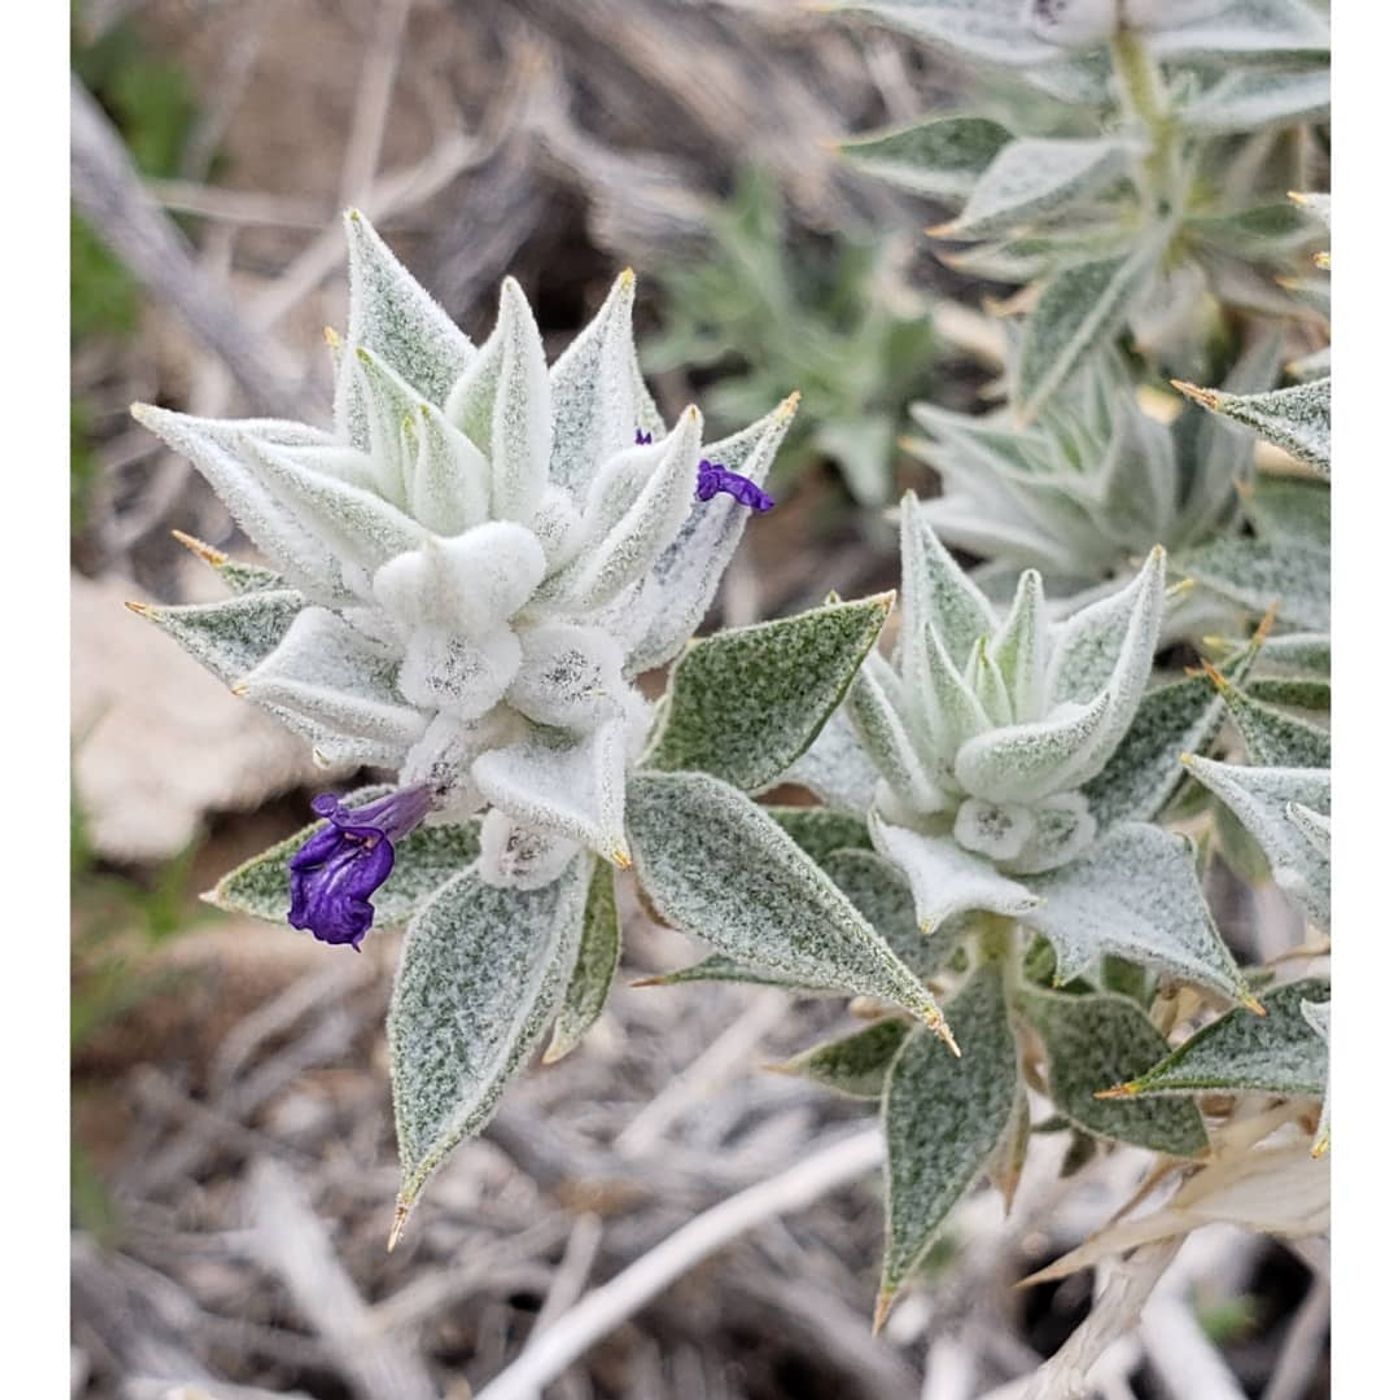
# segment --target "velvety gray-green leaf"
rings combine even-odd
[[[1148,821],[1160,814],[1182,781],[1180,754],[1203,750],[1214,738],[1223,723],[1224,703],[1208,677],[1199,675],[1161,685],[1146,694],[1129,729],[1105,767],[1083,790],[1102,832],[1124,821]]]
[[[1122,824],[1100,839],[1084,856],[1046,875],[1023,877],[1024,883],[1044,902],[1021,916],[1025,923],[1048,936],[1058,958],[1057,980],[1064,984],[1095,966],[1108,953],[1163,969],[1237,999],[1247,996],[1238,967],[1220,936],[1198,884],[1191,842],[1154,826],[1134,822]]]
[[[1178,385],[1194,399],[1212,411],[1246,425],[1323,476],[1330,476],[1330,376],[1301,384],[1257,394],[1237,395],[1185,385]]]
[[[1296,542],[1222,534],[1202,545],[1171,557],[1173,571],[1261,616],[1276,604],[1280,621],[1316,632],[1330,626],[1330,553]]]
[[[962,1048],[962,1060],[954,1060],[932,1035],[918,1030],[910,1034],[888,1074],[882,1108],[887,1150],[887,1236],[880,1291],[882,1310],[926,1255],[946,1217],[982,1171],[1008,1130],[1016,1105],[1019,1082],[1017,1055],[1003,996],[1001,969],[993,964],[975,973],[948,1008]]]
[[[578,954],[551,1039],[544,1055],[544,1063],[554,1063],[575,1049],[602,1013],[621,958],[621,935],[616,904],[613,867],[607,862],[595,861],[590,881]]]
[[[912,891],[898,867],[873,851],[861,849],[838,850],[818,862],[897,956],[920,978],[929,978],[938,972],[964,933],[962,921],[956,918],[946,920],[930,933],[921,932]]]
[[[133,605],[133,610],[151,621],[224,682],[230,684],[245,676],[278,647],[298,613],[306,606],[306,599],[297,590],[285,589],[251,591],[216,603],[168,606]]]
[[[1325,117],[1330,107],[1330,73],[1325,66],[1300,70],[1287,70],[1239,68],[1227,73],[1224,77],[1176,113],[1176,120],[1186,129],[1205,134],[1254,131]]]
[[[1117,1083],[1134,1096],[1179,1095],[1210,1091],[1255,1092],[1319,1098],[1327,1085],[1327,1044],[1316,1035],[1299,1010],[1300,1003],[1328,999],[1331,984],[1321,979],[1308,979],[1271,990],[1260,999],[1268,1015],[1261,1017],[1239,1007],[1211,1023],[1142,1072],[1123,1076]]]
[[[745,791],[759,791],[786,770],[812,743],[837,705],[879,634],[892,602],[892,594],[871,599],[825,606],[797,616],[742,629],[726,630],[696,644],[681,657],[674,672],[664,730],[647,764],[663,771],[692,770],[709,772]]]
[[[1058,274],[1043,289],[1027,322],[1018,365],[1016,402],[1022,417],[1031,418],[1075,371],[1093,348],[1108,341],[1120,329],[1158,251],[1155,243],[1127,255],[1076,265]]]
[[[884,943],[832,880],[758,807],[733,788],[706,774],[633,774],[627,789],[628,821],[640,884],[661,916],[675,926],[712,944],[716,950],[755,970],[777,972],[805,984],[880,998],[900,1006],[935,1026],[942,1018],[929,992]]]
[[[1012,134],[995,121],[976,116],[947,116],[892,130],[879,132],[843,143],[840,149],[844,157],[857,168],[918,195],[934,198],[965,197],[1000,149],[1013,139]]]
[[[1080,995],[1027,990],[1019,1001],[1046,1048],[1050,1095],[1059,1112],[1085,1132],[1180,1157],[1194,1157],[1209,1146],[1200,1112],[1193,1103],[1177,1101],[1143,1103],[1100,1099],[1094,1096],[1151,1067],[1170,1047],[1138,1003],[1118,994]]]
[[[586,862],[577,857],[559,880],[538,890],[503,889],[484,884],[473,871],[458,876],[415,916],[406,936],[389,1012],[388,1034],[395,1115],[403,1177],[400,1205],[409,1206],[454,1146],[487,1124],[511,1076],[539,1042],[559,1004],[576,959],[582,928],[587,885]]]
[[[1124,144],[1113,139],[1032,138],[1016,140],[1002,147],[978,181],[958,218],[937,231],[938,237],[982,239],[1017,228],[1086,199],[1127,168]]]
[[[1331,763],[1330,735],[1327,730],[1269,705],[1227,683],[1222,694],[1233,722],[1244,742],[1252,763],[1262,766],[1293,768],[1329,768]]]
[[[799,1054],[778,1067],[785,1073],[804,1076],[829,1089],[857,1098],[879,1099],[882,1095],[889,1068],[913,1028],[909,1021],[898,1018],[887,1018],[875,1022],[855,1032],[821,1044]]]
[[[783,829],[802,850],[820,865],[825,865],[833,852],[851,849],[870,849],[871,843],[866,823],[863,818],[821,807],[807,807],[764,805],[763,810]]]
[[[1289,805],[1300,805],[1323,815],[1330,814],[1330,773],[1329,769],[1246,767],[1195,757],[1186,764],[1191,774],[1227,806],[1263,850],[1281,890],[1312,920],[1325,930],[1330,924],[1330,860],[1289,816]]]
[[[1047,63],[1064,58],[1064,51],[1038,38],[1026,23],[1022,0],[837,0],[833,7],[867,14],[891,26],[964,56],[1017,66]]]
[[[752,968],[726,955],[713,954],[689,966],[642,979],[633,985],[641,987],[668,986],[715,982],[778,987],[814,995],[828,995],[835,990],[827,986],[815,986],[779,972]]]

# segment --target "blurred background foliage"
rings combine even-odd
[[[770,172],[751,166],[743,171],[730,200],[712,205],[709,241],[702,256],[659,264],[662,328],[642,346],[643,369],[657,374],[686,368],[702,383],[701,403],[718,436],[756,419],[796,387],[803,395],[802,410],[777,462],[774,479],[780,492],[805,468],[825,460],[835,465],[851,498],[862,507],[879,508],[891,499],[897,438],[910,400],[929,391],[939,352],[928,304],[903,280],[893,247],[854,233],[800,236],[791,228],[780,188]]]
[[[175,176],[197,109],[190,78],[178,63],[150,49],[133,19],[123,18],[95,35],[84,19],[85,0],[71,0],[71,58],[73,70],[115,123],[139,171],[152,177]],[[128,341],[136,331],[143,306],[142,292],[131,275],[75,210],[70,213],[70,335],[74,351],[95,340]],[[71,403],[70,485],[71,528],[76,533],[87,523],[92,493],[99,477],[90,404],[76,396]]]

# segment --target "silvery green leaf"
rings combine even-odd
[[[1169,1049],[1168,1043],[1140,1006],[1126,996],[1111,994],[1078,996],[1026,989],[1019,1001],[1047,1049],[1049,1094],[1058,1111],[1084,1132],[1179,1157],[1194,1157],[1206,1151],[1208,1141],[1199,1109],[1189,1101],[1126,1102],[1096,1098],[1096,1094],[1119,1084],[1155,1064]],[[1242,1010],[1231,1013],[1258,1022],[1260,1018]]]
[[[1025,22],[1023,0],[837,0],[834,8],[862,12],[886,24],[961,55],[1014,66],[1026,66],[1061,58],[1061,51],[1037,38]]]
[[[1331,636],[1326,633],[1295,632],[1281,635],[1270,635],[1263,642],[1259,652],[1261,665],[1295,674],[1325,678],[1331,674]]]
[[[1290,802],[1285,809],[1286,817],[1307,839],[1318,853],[1330,858],[1331,840],[1331,816],[1318,812],[1301,803]]]
[[[368,222],[356,209],[344,216],[349,253],[349,346],[368,348],[434,406],[440,406],[475,354],[470,341],[394,256]]]
[[[245,443],[260,436],[282,444],[330,443],[327,435],[299,424],[267,420],[224,421],[187,416],[139,403],[132,408],[133,417],[164,440],[173,449],[190,460],[218,494],[249,538],[278,568],[287,579],[320,602],[343,602],[354,598],[345,585],[341,565],[320,536],[311,532],[285,505],[251,467]]]
[[[548,478],[552,446],[551,387],[544,351],[532,311],[520,286],[512,277],[502,283],[497,324],[466,371],[453,387],[444,406],[445,417],[489,456],[491,475],[491,514],[494,519],[529,523],[540,504]]]
[[[1330,711],[1332,701],[1330,681],[1305,678],[1275,677],[1261,677],[1249,683],[1245,688],[1247,695],[1266,704],[1322,712]]]
[[[376,929],[404,923],[446,883],[473,864],[479,854],[479,833],[475,824],[423,825],[395,843],[393,872],[372,898]],[[224,875],[204,899],[222,909],[285,925],[290,907],[289,859],[325,822],[315,822]],[[381,786],[358,790],[342,800],[352,810],[388,794],[392,789]]]
[[[1010,699],[1005,680],[992,664],[987,651],[988,637],[978,637],[961,673],[934,627],[929,624],[924,632],[921,667],[912,640],[903,648],[902,672],[910,709],[916,714],[914,722],[918,733],[918,716],[924,716],[923,730],[929,743],[925,746],[937,756],[939,776],[946,773],[958,748],[967,740],[983,733],[1000,718],[1009,719]]]
[[[1109,742],[1114,728],[1121,737],[1132,714],[1121,718],[1107,689],[1089,703],[1065,705],[1055,718],[995,728],[966,742],[958,751],[954,772],[959,786],[971,795],[993,803],[1028,802],[1073,788],[1094,775],[1089,757],[1103,752],[1104,763],[1117,741]]]
[[[280,445],[268,443],[247,434],[242,437],[242,448],[251,471],[275,500],[306,530],[342,559],[371,574],[390,559],[421,546],[427,534],[423,527],[368,487],[313,469]]]
[[[1029,317],[1018,362],[1015,400],[1022,419],[1031,419],[1078,368],[1092,349],[1111,340],[1121,327],[1160,252],[1155,238],[1128,254],[1069,267],[1054,277],[1042,290]]]
[[[978,637],[992,635],[998,626],[998,618],[987,600],[954,560],[922,513],[920,500],[910,491],[901,499],[900,516],[901,580],[900,596],[902,612],[900,659],[905,674],[914,670],[930,629],[941,639],[955,669],[965,664]]]
[[[1112,71],[1107,51],[1081,51],[1071,53],[1061,51],[1058,59],[1021,70],[1017,75],[1028,85],[1062,102],[1073,106],[1103,109],[1112,102]]]
[[[247,675],[279,645],[307,600],[298,592],[286,588],[245,593],[211,604],[178,605],[169,607],[128,604],[131,609],[158,626],[227,685]]]
[[[1312,1029],[1326,1044],[1330,1045],[1330,997],[1327,1001],[1300,1003],[1299,1011]],[[1326,1154],[1330,1147],[1330,1086],[1326,1086],[1311,1154],[1316,1157]]]
[[[602,1012],[612,985],[621,957],[621,935],[616,904],[613,867],[603,862],[595,862],[590,881],[579,949],[550,1042],[543,1056],[544,1064],[555,1063],[577,1047]]]
[[[628,822],[641,885],[660,915],[675,926],[712,944],[717,950],[756,970],[777,972],[803,983],[881,999],[909,1010],[932,1027],[942,1027],[941,1011],[922,984],[896,957],[833,882],[762,810],[729,786],[705,774],[643,773],[635,774],[628,783]]]
[[[586,863],[578,859],[559,880],[536,891],[503,889],[484,884],[473,870],[457,876],[414,916],[405,939],[387,1022],[395,1115],[402,1172],[400,1212],[410,1208],[427,1180],[461,1139],[479,1131],[491,1117],[511,1076],[538,1044],[556,1010],[576,960],[583,922],[587,885]]]
[[[369,349],[361,345],[346,357],[339,372],[341,380],[352,378],[357,381],[367,437],[366,458],[371,464],[372,480],[364,485],[401,509],[408,511],[408,485],[417,453],[417,441],[412,435],[419,408],[426,400]],[[484,495],[487,481],[481,480],[484,516]]]
[[[1224,214],[1207,214],[1190,218],[1185,226],[1191,237],[1220,249],[1234,256],[1256,262],[1286,263],[1289,255],[1319,240],[1316,225],[1294,203],[1274,202]]]
[[[1293,386],[1257,394],[1236,395],[1177,382],[1178,389],[1209,410],[1245,424],[1261,436],[1283,449],[1324,477],[1330,476],[1330,376]]]
[[[1219,934],[1196,880],[1192,845],[1187,839],[1142,823],[1125,823],[1108,833],[1082,857],[1047,874],[1022,878],[1040,902],[1021,919],[1049,939],[1057,954],[1057,983],[1064,984],[1092,969],[1107,953],[1158,968],[1215,990],[1236,1001],[1249,999],[1239,971]]]
[[[1234,69],[1176,113],[1176,119],[1184,129],[1196,133],[1213,135],[1235,132],[1250,132],[1326,118],[1329,112],[1331,77],[1326,67],[1298,70]]]
[[[634,611],[639,619],[636,641],[628,658],[628,675],[635,675],[669,661],[701,625],[724,570],[733,554],[749,516],[748,509],[727,495],[719,495],[706,502],[694,501],[677,534],[653,565]],[[798,406],[795,394],[752,426],[706,447],[707,457],[741,473],[762,486]]]
[[[687,967],[648,977],[631,984],[635,987],[672,986],[714,982],[777,987],[812,995],[830,994],[839,990],[824,986],[814,986],[796,977],[769,969],[754,968],[724,954],[713,954]]]
[[[1135,230],[1120,217],[1114,207],[1100,202],[1085,209],[1066,227],[1033,228],[984,243],[939,251],[939,260],[947,266],[968,276],[1026,284],[1049,276],[1069,267],[1128,252],[1135,240]]]
[[[1325,930],[1330,924],[1330,860],[1288,816],[1291,803],[1324,815],[1330,814],[1330,771],[1313,769],[1240,767],[1195,756],[1185,760],[1190,773],[1229,808],[1263,849],[1280,889],[1317,925]]]
[[[805,1051],[776,1067],[784,1073],[802,1076],[835,1092],[862,1099],[881,1099],[889,1069],[912,1029],[911,1023],[901,1018],[886,1018]]]
[[[1196,539],[1233,517],[1237,509],[1240,484],[1253,480],[1254,438],[1242,425],[1194,406],[1181,414],[1173,425],[1177,461],[1187,483],[1186,495],[1178,510],[1175,538],[1185,542]],[[1256,337],[1227,374],[1223,387],[1231,393],[1249,393],[1267,389],[1276,382],[1281,359],[1281,338],[1276,334]]]
[[[623,653],[617,641],[599,628],[566,623],[542,622],[521,632],[521,661],[506,693],[509,704],[537,724],[586,731],[616,714],[626,699],[627,689],[622,679]]]
[[[288,589],[288,581],[272,569],[234,558],[183,531],[171,530],[173,537],[199,559],[215,571],[235,595]]]
[[[1196,56],[1218,58],[1222,55],[1262,56],[1325,53],[1329,47],[1328,22],[1305,0],[1237,0],[1213,12],[1181,24],[1169,25],[1150,36],[1149,45],[1156,57],[1176,60]]]
[[[411,516],[439,535],[452,536],[485,522],[489,513],[490,467],[480,450],[433,405],[420,401],[404,432],[416,451],[406,463],[406,497]]]
[[[975,972],[950,1006],[961,1038],[962,1058],[956,1062],[929,1034],[916,1030],[908,1036],[888,1074],[881,1108],[887,1147],[887,1227],[877,1324],[900,1287],[926,1256],[945,1218],[978,1176],[1006,1134],[1016,1108],[1019,1083],[1017,1053],[1003,997],[1001,968],[992,964]]]
[[[428,716],[404,703],[397,687],[397,664],[334,613],[315,606],[300,611],[278,647],[245,677],[238,688],[257,703],[287,710],[351,742],[346,752],[365,762],[397,767],[409,747],[424,733]],[[339,746],[324,753],[335,760],[342,752]],[[380,757],[361,756],[367,746]]]
[[[1132,597],[1132,607],[1119,630],[1117,614],[1106,611],[1111,598],[1072,619],[1055,639],[1058,674],[1051,670],[1051,695],[1056,694],[1056,682],[1074,666],[1079,677],[1088,673],[1093,663],[1082,660],[1092,639],[1119,638],[1118,652],[1104,685],[1089,701],[1066,701],[1045,719],[993,730],[962,745],[954,767],[960,784],[968,793],[993,801],[1027,802],[1078,786],[1100,773],[1132,723],[1149,679],[1163,610],[1165,555],[1159,548],[1124,592]],[[1096,608],[1112,618],[1094,630],[1082,619]]]
[[[977,183],[958,218],[933,231],[936,236],[958,239],[978,239],[1001,234],[1062,210],[1097,193],[1127,168],[1124,143],[1116,139],[1029,138],[1016,140],[1002,147]]]
[[[1273,989],[1260,998],[1267,1015],[1261,1017],[1239,1007],[1211,1023],[1142,1071],[1121,1075],[1115,1081],[1124,1097],[1194,1094],[1213,1091],[1254,1092],[1303,1097],[1321,1097],[1327,1081],[1327,1048],[1309,1028],[1299,1006],[1327,997],[1330,985],[1321,979],[1308,979]]]
[[[529,602],[546,569],[546,559],[536,537],[523,526],[510,521],[490,521],[451,539],[427,538],[421,548],[397,554],[374,574],[372,586],[374,599],[407,631],[425,623],[440,625],[481,641],[487,638]]]
[[[576,498],[582,497],[598,464],[632,444],[637,428],[653,432],[662,425],[641,383],[633,340],[632,319],[636,277],[628,269],[619,276],[596,315],[559,358],[550,371],[553,411],[553,452],[550,463],[550,479]]]
[[[674,431],[660,446],[659,460],[642,477],[619,478],[601,474],[595,481],[584,510],[583,537],[577,558],[550,584],[555,606],[564,611],[588,612],[603,605],[650,572],[664,551],[675,539],[692,506],[701,446],[702,418],[693,406],[683,413]],[[616,504],[624,507],[613,517]],[[632,450],[645,455],[646,447]]]
[[[471,775],[485,799],[527,827],[542,829],[589,847],[606,860],[624,866],[630,861],[623,816],[628,721],[625,717],[603,723],[586,735],[576,736],[564,731],[539,728],[518,743],[497,747],[481,754],[472,764]]]
[[[872,814],[871,831],[876,850],[904,873],[913,892],[920,929],[929,934],[953,916],[970,911],[981,911],[1025,919],[1037,906],[1039,897],[1024,885],[999,873],[992,862],[965,849],[950,837],[933,837],[891,824]]]
[[[1295,768],[1330,768],[1330,735],[1327,730],[1263,703],[1226,681],[1221,691],[1233,722],[1245,744],[1251,763],[1266,767]]]
[[[844,849],[834,852],[818,863],[891,949],[919,978],[930,979],[940,970],[965,930],[956,919],[946,920],[930,934],[921,930],[910,885],[897,866],[874,852],[866,849]]]
[[[1276,605],[1280,621],[1311,631],[1326,630],[1330,616],[1330,552],[1297,542],[1221,534],[1205,543],[1172,556],[1173,571],[1261,615]]]
[[[880,774],[863,747],[844,706],[834,712],[814,742],[780,780],[804,786],[826,805],[842,813],[863,817],[873,803]]]
[[[1115,534],[1127,553],[1143,540],[1162,541],[1172,533],[1177,512],[1178,471],[1170,429],[1140,412],[1131,410],[1119,414],[1103,455],[1103,460],[1091,483],[1096,499],[1085,504],[1106,534]]]
[[[863,812],[859,817],[825,807],[809,807],[765,805],[764,810],[792,839],[803,851],[819,864],[824,865],[834,851],[870,849],[870,840]]]
[[[682,655],[673,671],[665,727],[647,759],[648,766],[662,770],[694,769],[711,773],[747,792],[763,790],[810,746],[837,705],[879,634],[893,602],[892,593],[864,600],[831,604],[799,615],[740,629],[729,629],[699,642]]]
[[[979,177],[1002,147],[1013,140],[1012,133],[993,120],[975,116],[945,116],[843,142],[840,149],[845,158],[858,169],[918,195],[934,198],[961,197],[970,194]]]
[[[851,683],[843,711],[852,733],[875,770],[902,805],[915,813],[929,813],[942,809],[947,803],[935,780],[926,772],[912,728],[902,712],[898,679],[884,658],[872,652]]]
[[[1102,771],[1085,785],[1084,794],[1102,831],[1125,821],[1151,821],[1161,813],[1182,781],[1181,754],[1198,752],[1208,746],[1220,729],[1224,715],[1224,701],[1206,675],[1195,675],[1148,690],[1125,736]]]
[[[988,639],[980,638],[975,646],[962,680],[977,707],[967,706],[967,718],[974,722],[951,725],[944,714],[939,715],[939,729],[953,729],[958,736],[980,733],[986,725],[1007,725],[1014,722],[1013,703],[1007,678],[991,656]],[[929,648],[930,655],[935,653],[932,644]]]

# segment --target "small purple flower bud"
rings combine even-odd
[[[728,494],[741,504],[761,514],[773,508],[774,502],[757,484],[741,474],[727,469],[721,464],[702,459],[699,465],[696,493],[697,498],[702,501],[708,501],[721,492]]]
[[[375,912],[369,898],[388,878],[395,861],[393,843],[409,833],[425,818],[430,805],[430,790],[422,785],[399,790],[364,806],[348,810],[334,794],[320,794],[312,801],[312,809],[329,823],[303,843],[290,859],[291,908],[287,917],[294,928],[310,930],[318,940],[332,944],[349,944],[357,950],[372,924]]]
[[[639,446],[644,445],[650,445],[653,440],[653,436],[651,432],[637,428],[635,435],[635,445]]]

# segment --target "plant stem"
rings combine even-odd
[[[1002,963],[1010,960],[1015,947],[1016,924],[1013,919],[1000,915],[984,914],[979,922],[978,937],[979,950],[984,963]]]
[[[1143,128],[1149,148],[1141,163],[1141,185],[1145,206],[1162,219],[1174,215],[1179,185],[1180,154],[1176,131],[1158,70],[1138,33],[1123,27],[1116,32],[1111,42],[1112,60],[1123,110]]]

